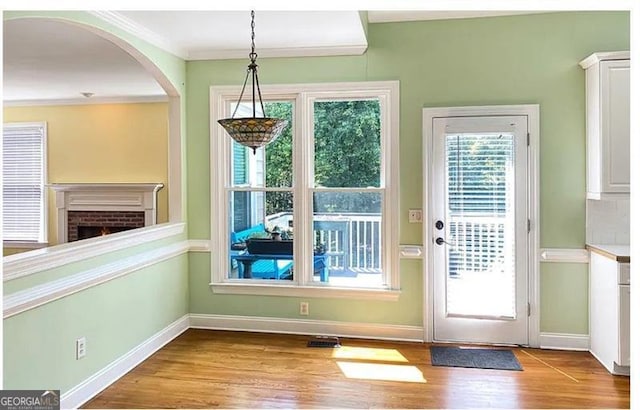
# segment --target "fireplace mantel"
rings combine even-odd
[[[57,235],[58,243],[68,243],[68,211],[136,211],[145,213],[145,226],[154,225],[157,221],[157,193],[164,185],[160,183],[63,183],[61,184],[51,184],[50,188],[55,191],[55,200],[58,220],[57,227]]]

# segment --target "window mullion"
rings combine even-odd
[[[230,257],[229,248],[226,238],[230,237],[227,219],[231,209],[228,198],[231,187],[232,145],[228,138],[224,134],[224,130],[213,120],[211,124],[210,155],[210,163],[222,165],[218,167],[211,166],[210,174],[211,186],[211,204],[216,204],[217,212],[211,212],[211,234],[212,246],[218,252],[211,252],[212,282],[220,283],[226,280],[226,264]],[[229,99],[223,95],[211,95],[211,105],[215,110],[215,118],[225,118]]]
[[[385,243],[383,244],[385,260],[384,264],[385,280],[391,289],[400,289],[399,264],[399,255],[397,251],[399,244],[399,236],[397,226],[400,222],[399,203],[397,199],[399,195],[399,171],[400,167],[399,148],[399,91],[397,82],[381,98],[381,127],[383,142],[382,159],[382,183],[385,188],[383,208],[383,222]]]
[[[295,276],[297,283],[301,285],[307,284],[313,280],[312,273],[312,251],[311,240],[313,235],[312,228],[312,199],[310,176],[312,172],[310,168],[314,162],[310,159],[311,149],[313,141],[311,137],[313,131],[312,102],[305,93],[299,93],[296,99],[296,108],[294,120],[294,136],[293,140],[294,158],[294,226],[296,230],[294,236],[295,240],[294,249],[295,266],[299,267]]]

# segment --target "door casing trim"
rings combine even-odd
[[[424,337],[425,342],[433,342],[433,329],[434,319],[432,303],[434,299],[433,285],[434,281],[433,272],[433,228],[430,222],[434,219],[431,200],[432,180],[431,170],[432,138],[433,123],[434,118],[455,117],[502,116],[511,116],[516,115],[527,116],[527,126],[529,135],[527,193],[528,217],[531,223],[527,253],[527,282],[528,302],[530,306],[530,315],[528,319],[528,347],[540,347],[540,277],[538,258],[540,245],[539,235],[539,104],[534,104],[515,105],[476,106],[462,107],[431,107],[423,108],[423,207],[425,215],[423,225],[424,262],[423,267],[424,299],[423,303],[424,309],[423,319]]]

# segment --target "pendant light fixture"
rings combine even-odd
[[[281,133],[287,124],[287,120],[275,118],[270,118],[266,117],[260,89],[257,70],[258,66],[256,63],[257,57],[255,50],[255,13],[252,9],[251,14],[251,51],[249,55],[250,60],[241,93],[231,118],[217,120],[234,140],[243,145],[252,148],[255,155],[257,148],[268,144],[276,139]],[[251,76],[252,86],[252,117],[242,118],[234,118],[237,111],[241,104],[249,76]],[[262,117],[256,117],[256,92],[259,101]]]

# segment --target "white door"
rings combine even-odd
[[[528,344],[527,251],[528,247],[527,174],[527,116],[485,116],[481,117],[460,117],[434,118],[432,124],[432,174],[432,242],[434,299],[433,318],[433,341],[453,341],[498,344]]]

